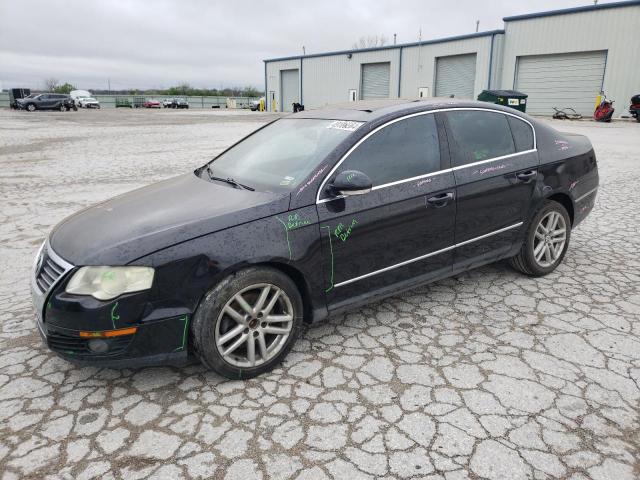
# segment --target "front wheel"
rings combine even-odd
[[[67,109],[64,104],[61,104],[58,109],[60,112],[64,112],[68,110]]]
[[[547,200],[534,216],[528,228],[525,240],[519,253],[510,260],[511,265],[522,273],[532,276],[543,276],[554,271],[563,259],[569,244],[571,229],[570,219],[565,207],[558,202]]]
[[[36,106],[33,104],[28,104],[26,108],[28,110],[26,111],[32,112],[36,110]]]
[[[303,319],[303,305],[301,296],[294,282],[286,274],[271,268],[255,267],[239,271],[223,280],[205,296],[194,316],[191,328],[192,342],[196,354],[205,366],[230,379],[242,379],[251,378],[273,369],[284,359],[299,335]]]

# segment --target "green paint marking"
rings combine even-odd
[[[111,280],[115,278],[115,272],[113,271],[107,271],[103,273],[103,279],[107,280]]]
[[[115,321],[120,319],[120,315],[116,315],[115,311],[118,306],[118,302],[116,302],[113,306],[111,310],[111,318],[113,329],[116,329]]]
[[[473,154],[475,158],[475,160],[481,160],[485,159],[489,155],[489,151],[486,149],[481,149],[473,151]]]
[[[333,289],[334,285],[334,259],[333,255],[332,242],[331,227],[329,226],[323,226],[320,228],[327,228],[329,232],[328,238],[329,238],[330,247],[331,265],[330,285],[326,290],[325,288],[325,293],[327,293]]]
[[[348,174],[347,179],[347,181],[350,181],[354,176],[354,174],[352,173],[350,174]]]
[[[185,349],[187,337],[188,316],[186,315],[183,317],[179,318],[179,320],[184,322],[184,325],[182,342],[181,346],[177,347],[174,351],[183,350]]]
[[[293,230],[310,224],[312,222],[307,219],[304,220],[300,218],[298,214],[288,214],[288,220],[286,226],[287,230]]]
[[[289,260],[293,259],[292,258],[292,254],[290,242],[289,237],[289,231],[286,224],[278,217],[276,217],[279,222],[283,225],[285,230],[287,243],[289,255]]]
[[[349,227],[345,227],[345,225],[341,223],[335,228],[334,233],[335,236],[344,242],[349,238],[354,227],[358,223],[356,219],[352,219],[351,223]]]

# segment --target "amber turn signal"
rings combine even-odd
[[[132,327],[128,328],[106,331],[80,331],[79,333],[80,337],[85,338],[95,338],[116,337],[121,336],[132,335],[136,333],[138,327]]]

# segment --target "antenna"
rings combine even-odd
[[[478,19],[476,22],[476,28],[475,32],[477,33],[479,30],[479,25],[480,21]],[[596,1],[598,0],[594,0]]]
[[[306,49],[304,45],[302,47],[303,55],[306,55]]]
[[[396,45],[397,38],[397,34],[395,32],[393,35],[393,44]]]

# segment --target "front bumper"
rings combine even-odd
[[[91,297],[65,294],[65,285],[76,267],[54,253],[47,241],[41,248],[36,257],[31,278],[31,292],[36,314],[36,324],[43,341],[50,350],[65,359],[77,364],[122,367],[172,363],[183,363],[188,357],[188,328],[190,313],[183,309],[151,308],[146,294],[134,294],[120,297],[108,302],[97,301]],[[110,337],[81,337],[80,332],[104,333],[135,327],[135,333]]]

